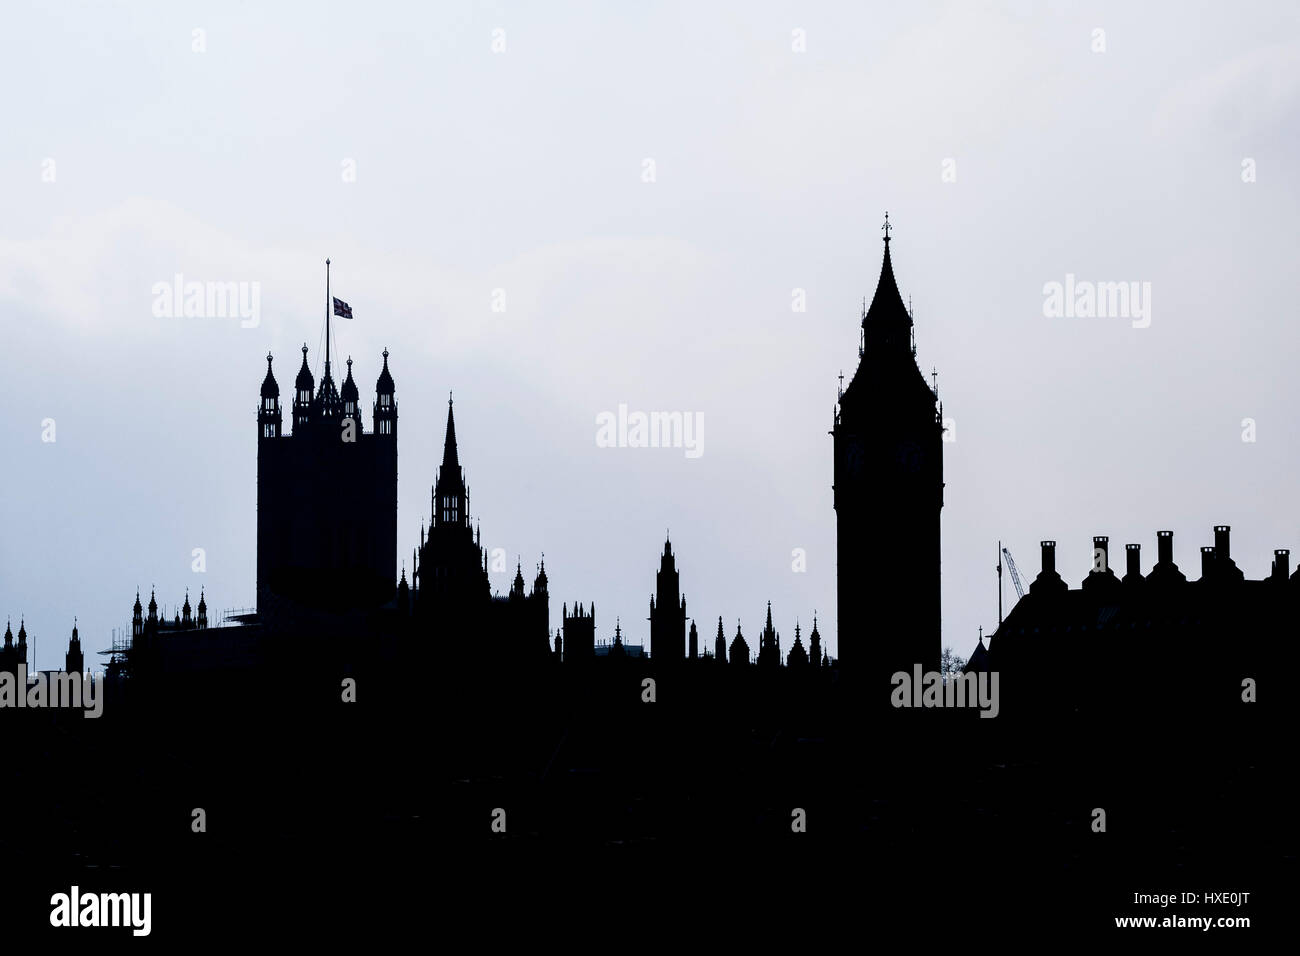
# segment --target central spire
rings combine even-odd
[[[433,497],[434,527],[447,526],[461,528],[472,540],[472,534],[468,514],[469,496],[465,485],[463,472],[459,464],[455,431],[453,403],[449,396],[447,425],[443,460],[436,479]]]
[[[458,455],[454,421],[453,400],[449,392],[449,404],[442,470],[444,476],[451,478],[456,476],[459,472]]]
[[[882,330],[886,326],[902,326],[909,330],[912,325],[912,319],[900,293],[894,274],[889,244],[891,240],[889,233],[894,227],[889,221],[887,212],[886,219],[882,227],[885,231],[883,260],[876,290],[869,308],[864,311],[862,325],[865,333],[869,334],[872,329]]]

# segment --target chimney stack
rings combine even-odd
[[[1040,542],[1042,558],[1042,568],[1041,573],[1045,575],[1049,575],[1055,572],[1055,552],[1056,542],[1053,540],[1044,540]]]
[[[1173,532],[1170,530],[1157,531],[1158,552],[1157,561],[1161,564],[1172,564],[1173,560],[1172,540]]]
[[[1274,566],[1273,570],[1274,576],[1280,580],[1284,580],[1288,578],[1289,574],[1289,549],[1276,549],[1274,553]]]
[[[1214,526],[1215,540],[1215,550],[1218,558],[1226,564],[1230,558],[1229,545],[1229,538],[1230,526],[1224,525]]]
[[[1201,574],[1202,579],[1207,579],[1213,575],[1216,553],[1215,547],[1211,546],[1201,546],[1202,569]]]
[[[1126,545],[1126,576],[1140,577],[1140,544],[1132,543]]]
[[[1100,573],[1104,573],[1109,570],[1108,555],[1108,536],[1093,536],[1093,572]]]

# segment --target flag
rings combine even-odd
[[[349,304],[334,296],[333,301],[333,315],[351,320],[353,317],[352,310]]]

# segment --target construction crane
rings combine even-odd
[[[1018,598],[1023,598],[1025,593],[1017,567],[1008,549],[1004,547],[1001,552],[1005,559],[1015,588],[1017,592]]]

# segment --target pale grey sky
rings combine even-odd
[[[9,3],[0,45],[6,112],[0,161],[0,379],[4,384],[0,615],[25,615],[44,667],[59,666],[75,613],[89,650],[108,646],[110,628],[126,623],[137,584],[171,607],[203,585],[213,609],[253,604],[256,404],[268,349],[287,393],[305,340],[318,362],[325,256],[334,259],[333,289],[357,315],[336,332],[368,406],[386,345],[400,406],[399,537],[405,555],[415,543],[441,453],[448,390],[456,390],[459,445],[486,546],[503,548],[530,572],[544,550],[554,603],[595,600],[601,640],[620,614],[630,641],[640,641],[665,528],[670,527],[691,615],[709,640],[719,617],[756,635],[769,598],[785,650],[816,608],[835,652],[831,422],[838,372],[853,373],[861,298],[877,283],[882,212],[890,210],[898,284],[913,299],[921,366],[934,368],[957,441],[945,445],[944,641],[965,654],[996,622],[995,543],[1000,537],[1032,576],[1040,538],[1057,538],[1061,572],[1076,585],[1090,565],[1092,534],[1141,543],[1149,567],[1157,528],[1174,528],[1176,559],[1193,575],[1214,523],[1233,525],[1233,556],[1251,577],[1265,574],[1274,547],[1300,548],[1294,481],[1300,456],[1295,380],[1300,11],[1292,4],[1055,4],[663,3],[647,4]],[[151,287],[179,273],[192,280],[260,282],[261,322],[153,316]],[[702,413],[705,451],[597,448],[596,415],[619,407]],[[1151,283],[1151,327],[1120,318],[1045,318],[1043,286],[1066,278]],[[807,312],[792,312],[792,289],[806,289]],[[190,571],[196,547],[206,549],[207,573]],[[794,548],[806,549],[807,572],[790,570]]]

